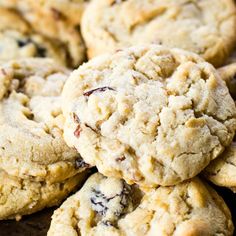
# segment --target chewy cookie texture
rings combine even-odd
[[[221,154],[225,147],[229,146],[234,136],[236,125],[236,112],[235,105],[224,82],[214,67],[195,54],[178,49],[171,49],[161,46],[151,45],[133,47],[122,50],[114,54],[98,57],[84,64],[72,73],[66,83],[63,90],[63,110],[66,120],[64,131],[64,137],[69,146],[76,147],[87,164],[97,167],[99,171],[105,175],[125,179],[129,184],[136,183],[146,188],[162,185],[172,185],[195,176],[203,170],[210,162]]]
[[[156,43],[171,47],[177,47],[197,53],[216,66],[222,65],[235,45],[236,33],[236,13],[235,5],[233,0],[200,0],[163,0],[165,1],[155,0],[148,1],[142,0],[93,0],[86,9],[82,17],[82,33],[88,49],[88,55],[90,58],[106,52],[111,52],[117,49],[129,46],[146,43]]]
[[[61,207],[54,212],[48,236],[89,235],[93,236],[102,235],[112,235],[116,236],[135,235],[139,236],[148,235],[164,235],[169,236],[173,235],[177,236],[190,235],[232,235],[233,231],[233,226],[230,213],[224,202],[213,189],[206,185],[197,178],[193,179],[172,187],[160,187],[144,194],[135,186],[129,186],[123,180],[105,177],[98,173],[89,178],[80,191],[70,197],[63,203]]]
[[[61,109],[61,91],[69,73],[67,69],[58,65],[53,61],[49,59],[44,59],[28,58],[9,62],[0,66],[0,127],[1,131],[0,138],[0,168],[7,172],[8,174],[22,178],[37,181],[57,182],[62,181],[84,170],[88,165],[84,164],[79,154],[73,149],[68,147],[63,138],[63,129],[64,119]]]

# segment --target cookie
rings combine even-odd
[[[226,83],[228,87],[230,93],[234,100],[236,100],[236,62],[234,63],[232,63],[219,68],[218,71],[219,72],[221,77]]]
[[[18,1],[15,8],[16,9],[21,12],[22,16],[28,21],[33,29],[38,33],[43,35],[51,40],[51,41],[60,43],[62,48],[67,51],[67,61],[70,67],[78,67],[85,59],[85,46],[81,36],[80,29],[80,25],[74,25],[60,12],[53,8],[39,6],[44,3],[41,1],[31,1],[26,0],[22,2]],[[47,1],[48,4],[52,3],[60,2],[63,6],[62,1],[56,1]],[[78,12],[78,17],[80,14]]]
[[[87,7],[82,17],[82,33],[88,49],[88,55],[90,58],[106,52],[111,52],[117,49],[133,45],[148,43],[154,43],[161,44],[165,46],[181,48],[190,51],[194,52],[202,56],[208,61],[216,66],[223,64],[225,60],[234,47],[236,38],[236,12],[235,5],[233,0],[207,0],[203,1],[193,0],[194,1],[182,0],[178,1],[172,0],[161,1],[157,0],[148,1],[142,0],[94,0]]]
[[[152,45],[131,47],[111,55],[98,57],[84,64],[72,73],[67,81],[63,90],[63,110],[66,120],[64,131],[64,136],[68,145],[77,148],[85,162],[93,166],[97,165],[98,171],[105,175],[125,179],[129,184],[136,183],[144,187],[151,187],[159,185],[173,185],[197,175],[231,143],[235,132],[236,124],[236,111],[234,102],[231,97],[226,86],[215,69],[211,65],[195,54],[178,49],[170,49],[162,46]]]
[[[236,142],[233,142],[218,158],[211,162],[211,164],[205,169],[204,174],[206,178],[214,183],[214,184],[232,189],[234,192],[236,189]]]
[[[81,185],[86,176],[86,173],[81,173],[63,181],[64,182],[50,184],[45,182],[36,182],[29,180],[22,179],[8,175],[5,171],[0,170],[0,220],[13,219],[20,220],[23,215],[31,214],[40,210],[44,208],[59,205],[63,199],[67,197],[71,191],[75,190],[77,187]]]
[[[11,175],[36,181],[58,182],[73,176],[77,173],[82,171],[89,166],[82,160],[80,156],[74,149],[67,146],[63,138],[63,131],[64,119],[61,109],[61,91],[68,76],[69,71],[49,59],[39,59],[33,58],[27,59],[16,60],[5,64],[0,67],[0,128],[1,132],[0,137],[0,168],[4,170]]]
[[[187,235],[233,235],[233,226],[230,213],[222,198],[212,189],[208,186],[204,185],[200,180],[196,178],[192,180],[173,187],[161,187],[143,195],[133,186],[126,185],[124,181],[113,178],[107,178],[98,173],[89,178],[80,191],[66,200],[59,209],[54,212],[48,236],[85,235],[117,235],[115,236],[135,235],[139,236],[146,235],[174,235],[178,236]]]
[[[59,63],[66,66],[66,52],[57,41],[53,42],[39,34],[33,32],[31,28],[27,23],[20,15],[13,11],[2,8],[0,8],[0,62],[5,62],[14,59],[32,57],[51,57]]]

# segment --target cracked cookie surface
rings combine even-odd
[[[169,49],[161,46],[148,45],[129,48],[111,55],[101,56],[86,63],[72,73],[66,83],[63,92],[63,110],[66,120],[64,131],[64,137],[69,146],[76,147],[87,164],[97,167],[102,174],[125,179],[129,184],[136,183],[144,187],[151,187],[159,185],[172,185],[195,176],[223,151],[226,146],[230,145],[234,135],[236,126],[236,111],[234,102],[231,97],[226,86],[213,66],[206,62],[195,54],[176,49]]]
[[[139,236],[148,235],[164,235],[169,236],[173,235],[177,236],[188,235],[232,235],[233,231],[233,226],[230,213],[225,203],[210,186],[206,186],[197,178],[178,185],[173,187],[160,187],[144,194],[135,186],[129,186],[122,180],[105,177],[98,173],[90,177],[79,192],[70,197],[63,203],[61,207],[54,212],[48,236],[85,235],[112,235],[121,236],[135,235]]]
[[[127,0],[123,1],[107,0],[93,0],[86,9],[82,17],[82,33],[88,49],[88,55],[90,58],[105,52],[111,52],[116,49],[144,43],[155,43],[170,47],[175,47],[180,48],[197,53],[216,66],[223,64],[228,55],[233,49],[236,38],[236,12],[233,0],[191,0],[167,0],[163,1],[155,0]]]
[[[36,182],[29,180],[21,179],[17,177],[11,176],[2,170],[0,170],[0,220],[13,219],[20,220],[23,215],[31,214],[40,210],[44,208],[59,205],[63,199],[67,197],[71,191],[75,190],[79,185],[81,185],[86,176],[86,173],[80,173],[59,183],[54,183],[52,184],[44,182]]]
[[[0,66],[0,127],[1,131],[0,138],[0,168],[4,170],[9,174],[19,177],[38,181],[59,182],[72,176],[88,167],[74,149],[68,147],[63,138],[63,131],[64,119],[61,109],[61,91],[68,76],[69,71],[49,59],[40,59],[32,58],[12,61]]]
[[[57,41],[53,42],[39,34],[35,33],[25,20],[18,14],[14,11],[1,8],[0,9],[0,62],[4,62],[8,61],[12,59],[16,59],[30,57],[47,57],[52,58],[62,65],[66,65],[66,52]]]
[[[234,192],[236,188],[236,144],[234,141],[218,158],[211,162],[209,166],[204,170],[204,174],[206,178],[213,182],[214,184],[232,189]]]

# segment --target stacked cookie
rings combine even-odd
[[[236,7],[233,0],[150,0],[110,0],[72,1],[64,0],[34,1],[0,0],[0,124],[1,128],[0,143],[0,219],[20,218],[24,215],[58,204],[72,192],[78,190],[75,194],[69,197],[53,214],[48,236],[93,235],[176,235],[233,235],[234,229],[231,213],[224,201],[213,188],[213,184],[226,187],[236,192],[236,148],[234,138],[236,129],[235,82],[236,64],[228,64],[236,42]],[[82,186],[90,168],[96,168],[96,172]],[[85,52],[90,60],[85,63]],[[65,68],[79,68],[71,71]]]
[[[232,222],[230,222],[230,213],[222,199],[218,196],[214,190],[209,187],[204,185],[200,180],[196,178],[173,187],[160,187],[147,193],[143,196],[139,189],[128,185],[119,179],[105,177],[100,174],[93,174],[80,191],[71,197],[54,213],[51,227],[47,235],[146,235],[232,235]]]
[[[38,5],[33,1],[0,1],[0,83],[1,131],[0,144],[1,148],[0,173],[1,177],[0,186],[1,191],[0,198],[0,220],[14,218],[18,220],[24,215],[30,214],[46,207],[57,205],[72,191],[76,189],[81,185],[87,174],[88,165],[84,163],[81,157],[74,149],[67,146],[63,138],[63,131],[64,119],[61,108],[61,91],[70,72],[66,67],[78,66],[85,58],[85,50],[78,27],[81,16],[78,16],[77,22],[71,22],[66,18],[57,19],[59,14],[56,9],[64,6],[57,4],[52,6],[45,1],[45,7]],[[75,5],[82,11],[86,3],[81,2]],[[34,22],[41,18],[36,28]],[[66,7],[72,9],[72,5]]]
[[[1,86],[0,95],[0,125],[1,129],[0,142],[0,174],[1,178],[0,185],[0,219],[6,219],[13,218],[20,219],[22,215],[30,214],[43,208],[59,204],[64,198],[82,182],[86,175],[85,170],[86,166],[82,164],[80,155],[74,150],[68,147],[63,139],[63,126],[64,120],[61,109],[61,91],[68,74],[68,70],[58,65],[50,59],[27,58],[13,61],[0,65],[0,82]]]
[[[157,45],[145,45],[123,49],[116,53],[98,57],[81,66],[71,74],[63,89],[63,110],[66,120],[64,128],[64,138],[68,145],[76,148],[86,163],[97,167],[100,174],[96,174],[89,179],[78,193],[67,200],[54,214],[49,235],[80,235],[201,235],[232,235],[233,227],[230,214],[225,204],[212,188],[199,179],[193,178],[198,174],[224,151],[225,147],[230,145],[234,136],[236,127],[236,111],[235,104],[224,82],[214,67],[195,54],[178,49],[172,49]],[[218,222],[214,222],[216,214]]]

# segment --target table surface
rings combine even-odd
[[[21,221],[17,222],[13,220],[4,221],[0,221],[0,236],[46,236],[49,226],[50,226],[51,216],[55,208],[50,208],[52,209],[46,209],[42,211],[32,215],[23,217]],[[233,221],[235,224],[235,228],[236,226],[236,194],[235,194],[229,190],[224,188],[215,187],[215,188],[218,192],[224,199],[227,204],[230,208],[232,212],[233,217]]]
[[[52,214],[54,209],[50,209],[46,209],[40,212],[33,214],[29,216],[24,216],[21,221],[17,222],[13,220],[1,221],[0,224],[0,236],[46,236],[48,229],[50,225],[51,217]]]

